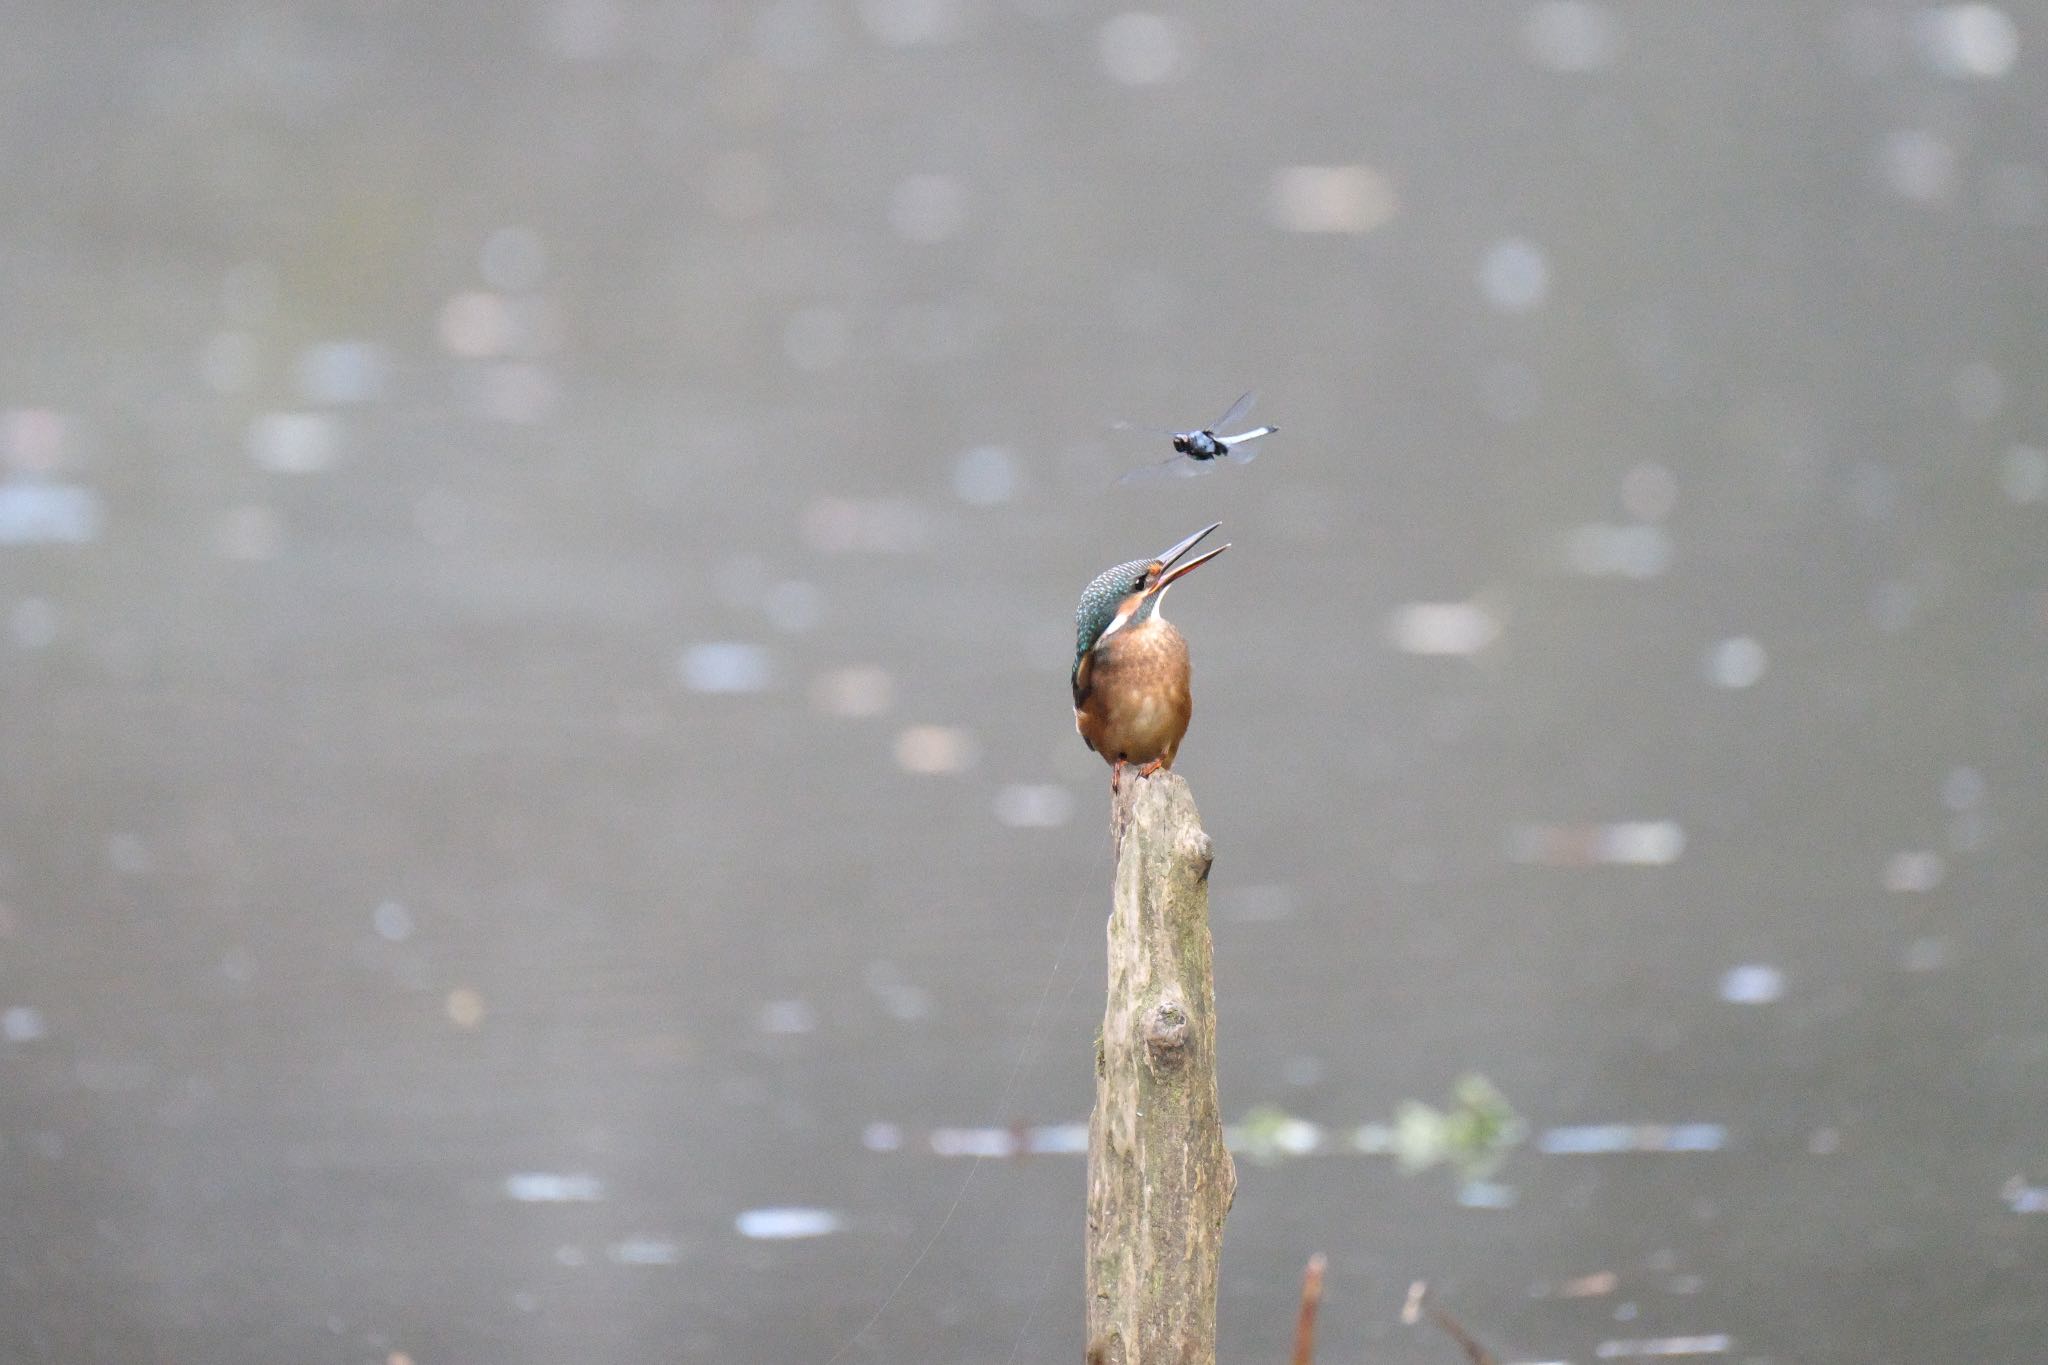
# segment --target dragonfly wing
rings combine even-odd
[[[1111,423],[1112,428],[1118,430],[1137,431],[1155,435],[1164,436],[1170,439],[1176,438],[1182,434],[1168,429],[1122,420],[1118,420]]]
[[[1150,483],[1182,472],[1176,467],[1190,463],[1183,457],[1177,455],[1163,462],[1139,467],[1124,474],[1116,481],[1119,486],[1129,486]]]
[[[1220,431],[1244,419],[1250,411],[1256,399],[1255,392],[1248,391],[1241,396],[1209,430]]]

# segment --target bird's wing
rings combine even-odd
[[[1082,655],[1075,667],[1072,677],[1072,690],[1074,705],[1078,713],[1092,692],[1092,664],[1093,654],[1092,649]]]

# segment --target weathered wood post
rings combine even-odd
[[[1097,1055],[1097,1096],[1090,1124],[1086,1283],[1089,1359],[1108,1365],[1214,1365],[1221,1236],[1235,1188],[1234,1164],[1224,1146],[1216,1067],[1212,944],[1207,915],[1207,883],[1212,851],[1185,781],[1168,771],[1143,780],[1128,777],[1114,810],[1117,850],[1113,909],[1108,928],[1108,997]]]

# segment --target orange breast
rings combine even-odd
[[[1170,765],[1191,717],[1190,668],[1186,641],[1170,623],[1156,619],[1142,626],[1118,631],[1097,645],[1086,664],[1085,693],[1076,702],[1076,724],[1085,741],[1107,760]]]

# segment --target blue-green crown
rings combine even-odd
[[[1122,600],[1131,593],[1142,589],[1147,571],[1154,561],[1147,559],[1120,564],[1101,573],[1085,588],[1076,611],[1077,645],[1073,669],[1077,672],[1081,661],[1111,623]]]

